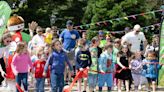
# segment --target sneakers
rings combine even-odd
[[[140,84],[138,87],[138,90],[141,90],[142,88],[142,86]]]

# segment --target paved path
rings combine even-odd
[[[9,92],[8,89],[3,87],[4,88],[0,87],[0,92]],[[164,92],[164,87],[159,87],[156,92]],[[47,86],[47,83],[45,87],[45,92],[50,92],[50,86]],[[35,90],[34,85],[33,87],[29,87],[29,92],[35,92]],[[78,92],[77,87],[77,86],[76,84],[73,88],[72,92]],[[107,88],[105,86],[103,89],[104,91],[102,92],[107,92]],[[144,90],[146,88],[143,88],[143,90],[139,92],[148,92]],[[110,92],[117,92],[117,90],[113,90]],[[130,92],[134,92],[133,88]],[[87,87],[87,92],[89,92],[88,89]],[[98,86],[96,89],[98,90]],[[124,92],[126,91],[121,91]],[[82,88],[83,88],[83,87],[82,86]],[[98,91],[97,90],[97,92],[98,92]]]

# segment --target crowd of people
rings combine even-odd
[[[118,38],[113,37],[110,33],[106,33],[101,30],[99,30],[98,34],[90,40],[87,39],[87,32],[83,30],[80,37],[80,33],[77,30],[73,28],[73,23],[70,19],[66,24],[66,28],[59,35],[57,32],[56,27],[47,27],[44,34],[43,28],[34,23],[34,27],[30,26],[29,30],[30,30],[31,39],[28,43],[21,41],[15,42],[9,32],[5,32],[1,37],[0,60],[1,65],[0,68],[1,75],[0,82],[1,86],[9,86],[12,91],[10,92],[19,92],[18,87],[14,84],[18,84],[19,86],[23,85],[25,92],[28,92],[28,86],[35,83],[36,92],[44,92],[45,82],[48,82],[52,92],[62,92],[65,85],[70,85],[73,79],[78,72],[83,72],[87,70],[87,75],[82,77],[78,80],[77,87],[78,92],[86,92],[88,87],[90,92],[95,92],[98,85],[98,91],[102,92],[104,86],[107,86],[107,90],[110,92],[112,89],[117,88],[118,92],[122,92],[122,84],[124,84],[126,92],[130,92],[131,88],[131,84],[134,84],[134,88],[135,92],[140,91],[140,87],[143,83],[143,79],[148,82],[144,82],[147,87],[147,91],[151,91],[155,92],[157,83],[158,73],[159,70],[162,66],[158,63],[159,39],[159,35],[153,35],[151,43],[148,43],[143,32],[142,33],[140,25],[136,24],[132,30],[131,30],[122,37]],[[8,80],[7,75],[9,75],[15,79],[14,81]],[[28,77],[32,77],[31,79],[32,83],[28,83]],[[82,82],[84,82],[84,89],[80,88],[82,87]],[[36,34],[34,36],[34,30],[36,30]],[[16,87],[16,90],[14,90],[13,86]],[[7,72],[10,71],[10,73]]]

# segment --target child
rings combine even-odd
[[[29,53],[27,51],[27,47],[25,43],[22,42],[18,43],[16,51],[16,53],[13,58],[11,65],[14,75],[15,73],[16,78],[16,82],[20,87],[23,82],[25,92],[29,91],[28,90],[28,83],[27,78],[28,80],[28,74],[29,68],[32,68],[32,61],[31,61]],[[17,88],[17,92],[19,92],[18,90]]]
[[[76,60],[76,67],[77,71],[83,71],[85,67],[86,68],[89,69],[89,68],[91,64],[91,56],[89,51],[87,49],[86,51],[85,45],[86,47],[86,43],[84,41],[83,43],[80,50],[78,51],[76,57],[75,56]],[[86,92],[87,82],[87,78],[86,77],[88,76],[85,76],[84,81],[84,91],[82,92]],[[78,82],[78,86],[79,92],[81,92],[81,79],[79,79]]]
[[[158,71],[161,67],[158,63],[158,61],[156,57],[156,55],[154,51],[149,51],[147,55],[147,58],[143,60],[143,65],[144,63],[143,68],[143,73],[146,78],[147,78],[148,82],[148,91],[150,92],[150,86],[152,83],[152,86],[153,92],[155,92],[156,88],[156,83],[158,72]]]
[[[65,62],[67,63],[71,71],[72,71],[72,67],[65,52],[62,49],[62,45],[60,41],[56,39],[57,40],[53,40],[52,43],[51,47],[52,51],[52,52],[49,56],[48,61],[47,59],[46,64],[44,68],[43,76],[46,76],[46,72],[48,69],[50,65],[50,71],[51,75],[50,73],[51,87],[51,91],[54,92],[62,92],[64,85],[64,74],[65,66]]]
[[[76,56],[78,51],[80,51],[80,48],[81,50],[83,43],[86,41],[82,38],[80,38],[79,40],[78,38],[77,48],[76,46],[75,53],[75,58]]]
[[[8,57],[7,52],[8,54],[8,45],[10,44],[11,40],[11,35],[8,33],[4,34],[3,34],[1,38],[0,45],[0,86],[6,86],[4,85],[3,85],[5,78],[6,73],[6,69],[5,60],[4,59]]]
[[[48,57],[50,53],[50,45],[46,45],[44,48],[45,59],[47,62]],[[47,72],[46,80],[45,80],[48,84],[49,87],[50,83],[50,65]]]
[[[113,46],[111,45],[105,45],[104,50],[104,52],[102,53],[98,62],[99,62],[99,66],[98,64],[99,68],[100,73],[101,72],[98,76],[98,81],[99,91],[102,92],[102,87],[103,87],[105,83],[107,83],[108,91],[110,92],[113,84],[113,78],[114,64],[112,60],[113,60],[113,53],[112,55],[113,50],[112,52]]]
[[[97,71],[98,71],[98,54],[97,56],[98,52],[98,49],[93,47],[91,48],[90,49],[92,63],[89,70],[90,70],[88,73],[88,78],[89,88],[89,92],[94,92],[96,87],[98,76],[98,72],[94,72]]]
[[[94,37],[91,41],[91,46],[89,47],[97,48],[98,50],[98,58],[99,58],[102,52],[102,49],[99,47],[100,41],[98,38],[99,37]]]
[[[113,48],[113,61],[115,65],[116,68],[118,66],[117,61],[117,55],[120,49],[121,43],[119,38],[115,38],[117,39],[114,39]],[[115,77],[115,73],[113,73],[113,78],[114,86],[114,90],[118,89],[117,88],[118,79],[116,78]]]
[[[134,84],[135,92],[138,92],[138,88],[141,83],[142,79],[141,81],[142,73],[141,75],[142,69],[142,65],[141,52],[137,51],[139,52],[136,52],[133,56],[132,54],[130,65],[129,67],[131,68],[132,78],[133,76]]]
[[[15,84],[15,77],[11,68],[12,57],[13,57],[15,51],[17,46],[16,47],[16,42],[13,41],[10,33],[8,32],[6,32],[2,35],[1,40],[1,47],[2,45],[1,50],[3,51],[0,51],[0,52],[2,55],[1,61],[0,62],[4,64],[1,64],[3,71],[3,78],[0,78],[1,80],[5,79],[4,80],[3,82],[6,89],[11,92],[15,92],[16,90],[15,88],[14,90]]]
[[[118,80],[118,92],[121,92],[121,84],[123,80],[125,80],[126,90],[126,92],[129,92],[129,81],[131,78],[131,71],[128,69],[127,69],[129,66],[129,59],[131,56],[131,52],[129,52],[128,46],[124,45],[125,46],[122,46],[121,50],[118,54],[117,60],[118,68],[117,66],[116,71],[120,71],[121,72],[116,72],[116,75],[115,76]]]
[[[51,33],[51,28],[47,27],[45,31],[47,32],[44,33],[45,39],[44,41],[46,42],[44,43],[51,44],[53,36]]]
[[[38,49],[37,54],[38,60],[37,60],[33,63],[33,67],[35,71],[36,86],[36,92],[44,92],[44,89],[45,79],[42,74],[43,74],[44,68],[46,62],[45,61],[45,56],[44,49],[45,48],[41,47],[39,48]]]

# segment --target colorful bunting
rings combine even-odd
[[[155,18],[155,12],[151,12],[151,13]]]
[[[133,14],[132,17],[133,19],[137,19],[136,18]]]
[[[151,25],[151,30],[154,30],[155,28],[155,26],[153,25]]]
[[[141,28],[141,30],[145,30],[143,31],[148,32],[148,30],[149,28],[154,28],[153,31],[155,28],[155,26],[158,26],[159,28],[160,24],[161,23],[157,23],[152,25],[146,26]],[[123,33],[127,31],[130,31],[128,30],[117,31],[113,31],[109,30],[111,31],[105,31],[105,33],[114,33],[112,34],[119,33]],[[91,31],[92,32],[97,33],[99,31],[93,31],[95,30]],[[151,30],[152,30],[153,29],[151,29]]]
[[[111,20],[108,21],[113,24],[113,21]]]
[[[80,29],[83,29],[83,26],[80,26]]]
[[[107,22],[103,21],[105,22],[103,22],[105,26],[107,26]]]
[[[143,16],[146,14],[144,13],[139,14]]]
[[[113,24],[114,19],[115,20],[119,22],[121,19],[129,20],[129,18],[132,18],[136,20],[136,17],[139,16],[143,16],[147,14],[153,14],[153,16],[155,16],[155,12],[160,12],[164,11],[164,10],[160,9],[161,10],[157,10],[143,13],[137,14],[132,15],[119,18],[112,19],[103,21],[98,21],[100,22],[92,23],[78,26],[81,28],[84,28],[85,25],[87,28],[93,26],[91,25],[96,25],[101,26],[99,25],[103,24],[107,25],[107,22],[109,22]]]
[[[115,21],[116,19],[119,23],[120,19],[121,18],[116,18]]]
[[[86,27],[89,28],[90,27],[87,23]]]
[[[95,23],[99,26],[100,26],[100,23],[99,22]]]

